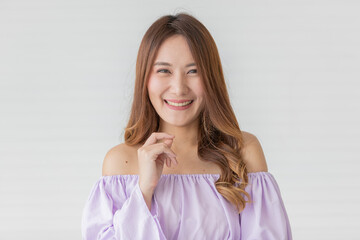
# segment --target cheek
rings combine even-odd
[[[199,82],[195,82],[197,83],[193,85],[192,88],[194,92],[198,98],[203,98],[204,94],[204,91],[203,86],[201,81],[197,81]]]
[[[147,87],[149,92],[158,93],[162,92],[161,91],[164,87],[161,81],[155,78],[150,78],[148,82]]]
[[[151,78],[150,78],[147,85],[148,92],[149,96],[151,96],[155,95],[159,93],[159,85],[158,81],[155,80],[157,79]]]

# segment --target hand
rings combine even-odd
[[[169,168],[173,164],[178,164],[176,159],[176,155],[170,148],[172,144],[174,136],[166,133],[160,132],[153,132],[144,144],[144,145],[137,150],[138,157],[139,175],[139,185],[143,192],[147,194],[150,193],[152,194],[157,185],[162,173],[165,160],[167,165]],[[164,142],[159,143],[156,141],[163,140],[164,138]]]

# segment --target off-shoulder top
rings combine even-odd
[[[193,239],[212,240],[238,239],[245,240],[292,240],[292,234],[289,219],[283,202],[278,184],[270,172],[248,172],[249,182],[245,189],[250,195],[253,203],[247,203],[245,209],[239,214],[235,206],[225,199],[217,190],[214,183],[221,176],[217,174],[163,174],[160,179],[153,195],[150,210],[147,206],[138,183],[138,175],[122,175],[102,176],[94,185],[86,201],[83,211],[81,225],[82,238],[87,240],[98,239],[138,239],[161,240],[184,239],[189,240]]]

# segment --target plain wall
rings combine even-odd
[[[232,104],[242,130],[252,133],[261,141],[270,171],[278,182],[291,224],[294,239],[315,240],[359,239],[360,198],[359,149],[360,124],[359,67],[360,52],[359,1],[296,0],[292,1],[141,1],[49,1],[1,0],[0,5],[0,239],[79,239],[82,210],[92,187],[101,175],[102,162],[107,151],[123,141],[123,131],[128,119],[133,92],[137,51],[145,31],[160,16],[185,11],[196,17],[208,28],[218,47]]]

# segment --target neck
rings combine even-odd
[[[176,154],[180,154],[180,155],[188,153],[192,151],[192,150],[196,151],[198,146],[198,123],[199,122],[195,121],[188,125],[184,126],[175,126],[162,121],[160,123],[159,132],[164,132],[175,136],[171,148]]]

